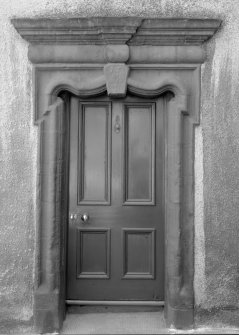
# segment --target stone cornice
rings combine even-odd
[[[147,19],[143,20],[137,31],[128,42],[129,45],[200,45],[214,35],[214,34],[219,27],[221,22],[219,20],[205,19],[175,19]]]
[[[96,17],[94,18],[80,18],[58,19],[13,19],[12,22],[16,29],[23,38],[32,44],[50,44],[61,45],[65,44],[72,45],[105,45],[112,44],[145,45],[200,45],[214,34],[219,27],[221,22],[214,19],[160,19],[156,18],[148,19],[144,19],[136,17]]]
[[[16,29],[22,37],[32,44],[50,44],[54,43],[61,44],[100,45],[111,44],[126,44],[129,39],[133,36],[141,23],[142,19],[138,18],[129,18],[125,17],[121,18],[103,17],[96,17],[94,18],[80,18],[58,19],[13,19],[12,22]]]

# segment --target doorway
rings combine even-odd
[[[107,303],[153,302],[162,304],[164,300],[164,158],[164,127],[164,97],[149,100],[140,98],[130,97],[123,99],[110,99],[106,97],[83,100],[71,95],[70,103],[69,211],[67,262],[67,289],[66,298],[68,304]]]
[[[34,120],[39,126],[39,156],[37,189],[36,250],[34,293],[34,320],[36,332],[42,333],[53,332],[60,329],[65,315],[66,245],[65,227],[68,223],[68,157],[66,144],[68,140],[67,105],[59,96],[63,90],[87,99],[107,93],[111,97],[124,97],[128,93],[149,99],[161,96],[165,92],[173,92],[174,96],[167,104],[165,116],[165,167],[164,171],[165,261],[165,312],[167,327],[182,328],[192,328],[194,323],[194,292],[193,288],[194,272],[194,145],[195,134],[194,127],[200,123],[200,86],[201,82],[200,67],[204,63],[206,54],[202,44],[215,34],[221,23],[218,19],[173,19],[126,17],[90,17],[86,18],[50,19],[13,19],[12,23],[19,33],[29,44],[28,58],[34,65]],[[123,273],[130,276],[129,265],[134,272],[146,274],[146,264],[136,267],[134,255]],[[107,256],[101,263],[100,275],[104,276],[111,275],[112,267],[105,268],[105,262],[111,266],[112,262]],[[134,245],[143,240],[142,235],[132,234],[126,231],[128,246],[134,239]],[[90,258],[91,268],[82,268],[82,262],[77,270],[80,276],[92,271],[95,260]],[[112,234],[100,232],[101,241],[110,241]],[[80,234],[84,238],[94,241],[94,235]],[[144,249],[150,250],[150,243],[145,241]],[[122,204],[123,209],[132,208],[129,204]],[[109,282],[110,279],[102,278],[101,281]],[[137,205],[138,209],[146,205]],[[144,279],[145,284],[151,279]],[[148,237],[154,235],[148,232]],[[92,228],[91,213],[90,218]]]

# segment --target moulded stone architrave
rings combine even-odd
[[[35,121],[40,127],[40,139],[38,181],[39,188],[38,197],[37,245],[36,280],[35,286],[34,315],[36,332],[40,333],[58,331],[61,327],[65,313],[65,284],[66,246],[68,179],[69,100],[69,92],[85,98],[107,93],[116,97],[129,92],[136,96],[157,97],[166,92],[172,93],[167,100],[166,126],[165,183],[165,236],[166,242],[165,271],[166,275],[165,286],[165,316],[167,325],[176,328],[192,328],[194,321],[194,296],[193,287],[194,265],[194,125],[199,122],[200,76],[200,64],[206,59],[202,43],[212,36],[221,24],[218,20],[127,18],[36,19],[16,19],[11,21],[23,38],[30,42],[29,59],[34,63]],[[120,67],[125,69],[124,84],[112,81]],[[118,57],[115,51],[121,49]],[[113,51],[107,56],[107,50]]]

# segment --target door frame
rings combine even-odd
[[[200,65],[205,61],[205,53],[201,43],[213,35],[220,25],[218,20],[149,19],[135,18],[84,18],[82,19],[16,19],[11,21],[23,38],[30,42],[28,57],[34,65],[34,87],[35,121],[39,128],[39,137],[37,183],[36,254],[34,297],[34,316],[36,332],[42,333],[58,331],[61,327],[65,316],[66,229],[68,220],[67,196],[68,192],[68,165],[69,115],[66,90],[82,98],[97,96],[105,93],[113,97],[124,97],[127,91],[137,96],[150,98],[159,96],[170,91],[172,95],[167,104],[165,168],[165,313],[167,327],[182,328],[192,328],[194,323],[194,292],[193,288],[194,270],[194,128],[199,123],[200,87]]]

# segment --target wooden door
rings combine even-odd
[[[144,99],[132,98],[121,100],[110,100],[106,98],[100,98],[84,101],[75,97],[71,98],[69,189],[69,212],[71,216],[69,220],[68,239],[67,300],[141,300],[164,301],[164,233],[163,198],[164,186],[163,182],[164,152],[164,130],[163,99],[149,101]],[[84,213],[86,221],[81,220]]]

